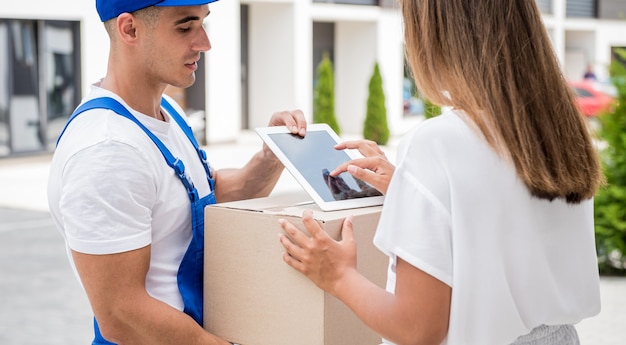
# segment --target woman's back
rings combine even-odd
[[[560,198],[550,201],[533,197],[518,176],[512,163],[495,152],[461,112],[452,111],[423,123],[410,138],[406,150],[399,152],[398,167],[390,185],[386,202],[375,242],[386,254],[403,252],[402,259],[451,286],[452,292],[448,344],[507,344],[541,324],[571,324],[598,313],[600,308],[598,277],[593,236],[593,202],[589,200],[573,205]]]

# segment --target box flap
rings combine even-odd
[[[305,204],[314,204],[314,201],[303,191],[295,191],[293,192],[288,192],[272,194],[268,197],[249,199],[230,202],[220,203],[210,206],[213,207],[219,207],[243,210],[262,212],[266,210],[279,209],[294,205]]]
[[[344,218],[350,215],[358,215],[380,210],[383,206],[376,206],[352,209],[332,211],[324,211],[320,209],[308,195],[303,191],[294,191],[285,193],[273,194],[268,197],[243,200],[239,201],[215,204],[209,207],[218,207],[244,211],[256,212],[281,216],[289,216],[300,217],[305,209],[313,211],[315,220],[326,221],[340,218]]]

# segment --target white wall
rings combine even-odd
[[[234,140],[240,132],[241,124],[241,91],[240,80],[241,76],[240,55],[240,7],[238,1],[220,1],[210,4],[210,13],[207,24],[207,30],[212,47],[210,51],[205,53],[206,61],[206,138],[209,143],[221,142]]]
[[[595,42],[596,32],[594,31],[570,30],[565,33],[566,42],[565,69],[564,73],[567,78],[571,80],[578,80],[582,79],[588,65],[592,65],[596,63],[596,46]]]
[[[417,119],[413,116],[404,119],[403,98],[404,64],[404,44],[402,19],[400,14],[397,10],[383,9],[381,13],[377,32],[378,38],[377,54],[383,80],[383,85],[386,98],[387,119],[391,133],[395,135],[400,135],[404,133],[415,125]]]
[[[298,0],[294,2],[294,20],[293,24],[294,36],[294,66],[293,75],[294,95],[294,104],[296,108],[302,110],[308,121],[312,120],[313,104],[313,76],[311,72],[313,63],[312,59],[313,53],[313,26],[311,16],[310,18],[312,4],[307,1]]]
[[[287,3],[255,3],[250,5],[249,10],[250,29],[249,36],[249,67],[248,71],[249,81],[249,123],[251,128],[262,126],[267,126],[270,116],[275,112],[281,110],[299,108],[295,98],[295,88],[293,75],[295,66],[294,5]]]
[[[565,58],[565,35],[564,24],[566,12],[566,0],[553,0],[553,14],[548,16],[544,16],[544,22],[551,33],[551,37],[557,58],[563,63]]]
[[[608,78],[608,66],[611,61],[611,47],[626,47],[626,21],[606,21],[599,23],[596,36],[596,45],[595,49],[596,55],[595,68],[597,77],[601,80]]]
[[[335,110],[338,122],[343,133],[361,134],[366,112],[366,105],[368,94],[368,83],[374,69],[374,65],[377,59],[376,47],[378,43],[376,27],[377,22],[359,22],[346,21],[336,23],[335,31]]]
[[[249,65],[248,72],[249,94],[249,127],[253,128],[267,125],[272,114],[277,111],[301,109],[308,120],[312,119],[312,65],[312,22],[310,16],[310,2],[304,1],[249,1]]]

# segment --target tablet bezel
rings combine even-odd
[[[325,201],[299,170],[274,141],[269,134],[290,134],[291,132],[284,126],[273,126],[271,127],[261,127],[255,128],[256,132],[263,141],[277,157],[295,179],[323,211],[331,211],[372,206],[378,206],[383,204],[384,196],[373,196],[343,200],[337,200]],[[339,136],[324,122],[319,124],[309,124],[307,127],[307,134],[318,131],[325,132],[333,139],[336,144],[341,142]],[[347,150],[342,150],[348,157],[347,161],[363,157],[358,150],[345,149]],[[342,174],[350,174],[346,172]]]

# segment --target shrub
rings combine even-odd
[[[388,142],[390,133],[388,128],[385,103],[385,97],[383,89],[383,83],[378,63],[375,63],[374,70],[369,82],[369,93],[367,101],[367,110],[364,124],[363,133],[364,138],[375,142],[380,145],[384,145]]]
[[[441,114],[441,107],[432,103],[428,100],[424,98],[423,97],[424,111],[424,115],[426,119],[428,119],[436,116]]]
[[[601,123],[600,136],[607,144],[606,149],[601,152],[603,170],[607,180],[607,186],[599,190],[595,198],[595,224],[596,246],[598,254],[599,267],[601,274],[617,274],[622,275],[626,274],[626,68],[620,63],[616,61],[610,65],[610,72],[612,80],[618,92],[617,101],[611,111],[600,116]],[[626,58],[626,50],[618,51],[621,56]]]
[[[317,82],[314,94],[314,104],[313,123],[326,123],[338,134],[340,134],[340,128],[336,120],[334,102],[334,79],[333,66],[328,54],[329,53],[324,53],[321,61],[317,67]]]

